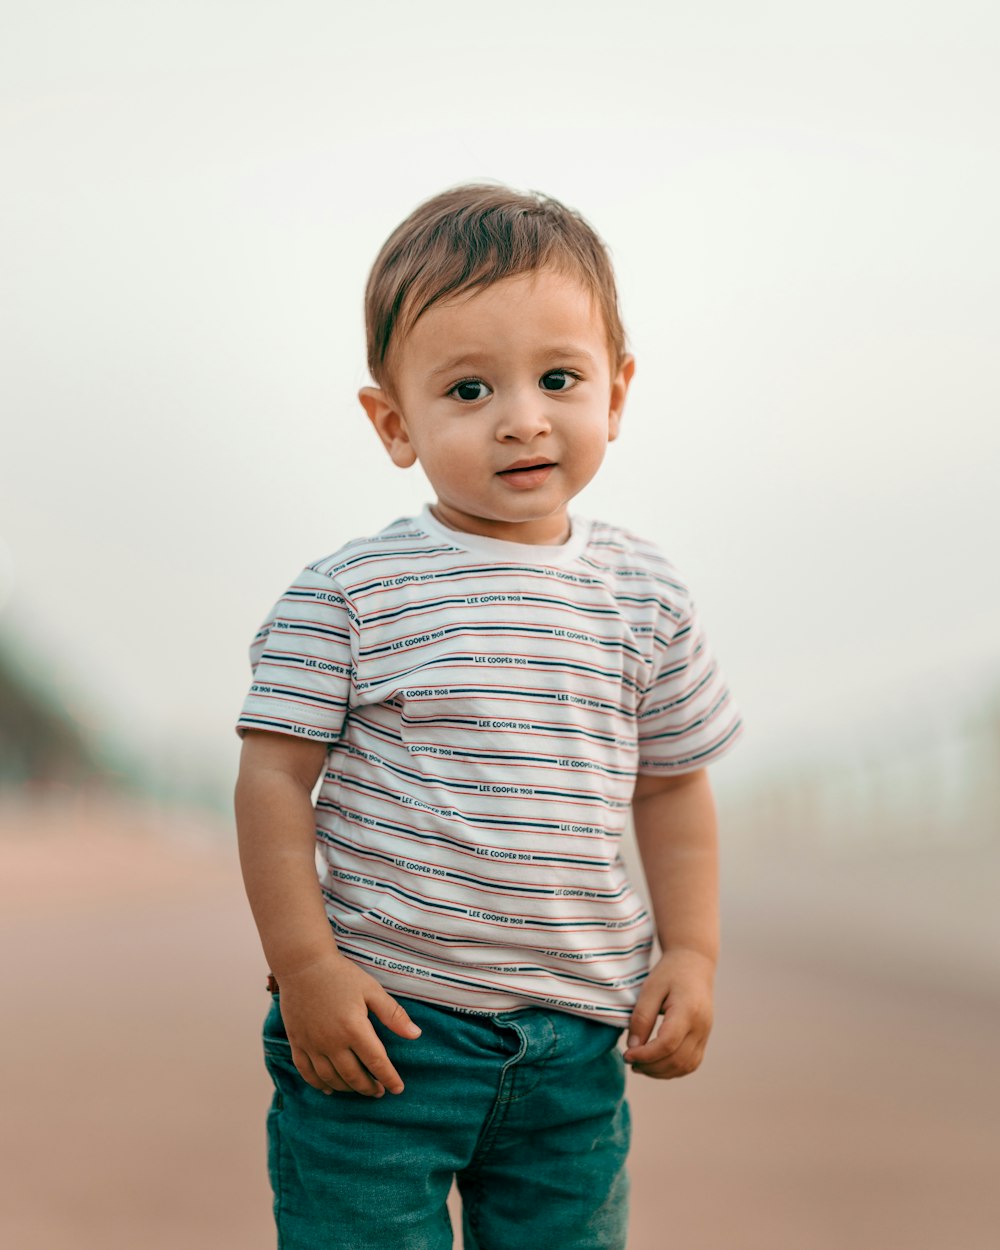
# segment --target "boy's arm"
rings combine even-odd
[[[662,954],[645,981],[632,1015],[625,1058],[637,1072],[659,1078],[680,1077],[696,1070],[702,1059],[712,1023],[712,992],[719,945],[717,831],[715,805],[706,769],[671,777],[639,774],[633,798],[633,814],[637,843],[644,868]],[[654,1036],[653,1031],[660,1012],[664,1017]]]
[[[241,866],[247,894],[269,966],[280,984],[282,1017],[298,1071],[309,1084],[325,1092],[350,1090],[378,1097],[387,1090],[399,1093],[404,1087],[368,1017],[369,1010],[401,1037],[414,1038],[421,1032],[397,1002],[367,973],[339,953],[324,907],[315,864],[315,818],[311,791],[325,763],[325,745],[277,733],[247,731],[244,738],[236,794],[236,814]]]

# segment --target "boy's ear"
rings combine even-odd
[[[372,424],[394,463],[401,468],[409,467],[416,462],[417,456],[410,442],[402,414],[388,393],[379,387],[364,387],[359,392],[359,400]]]
[[[635,358],[631,355],[626,355],[616,375],[612,380],[609,407],[609,426],[608,441],[613,441],[618,437],[626,399],[628,391],[635,369]]]

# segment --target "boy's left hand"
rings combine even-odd
[[[628,1044],[623,1056],[636,1072],[659,1079],[667,1079],[684,1076],[696,1070],[702,1060],[713,1020],[712,999],[715,967],[712,960],[696,951],[677,949],[664,953],[645,980],[630,1021]],[[661,1011],[663,1017],[654,1037],[653,1030]]]

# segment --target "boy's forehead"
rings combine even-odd
[[[515,338],[521,335],[544,333],[544,346],[569,350],[582,347],[595,336],[606,339],[607,331],[599,304],[592,291],[577,276],[550,270],[541,270],[504,278],[494,283],[477,286],[436,301],[424,310],[399,337],[400,348],[409,340],[422,348],[432,349],[435,355],[458,355],[490,345],[497,331]]]
[[[576,305],[582,308],[595,309],[596,302],[593,290],[579,273],[568,269],[548,266],[505,276],[494,281],[479,282],[433,302],[424,312],[430,311],[435,308],[460,308],[474,302],[482,302],[498,296],[513,303],[533,303],[546,299],[558,299],[566,305]]]

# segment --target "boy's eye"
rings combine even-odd
[[[465,402],[475,402],[486,397],[490,392],[485,383],[478,379],[467,379],[456,384],[448,393]]]
[[[539,381],[539,386],[547,391],[558,392],[570,389],[578,380],[576,376],[566,370],[558,369],[544,374]]]

